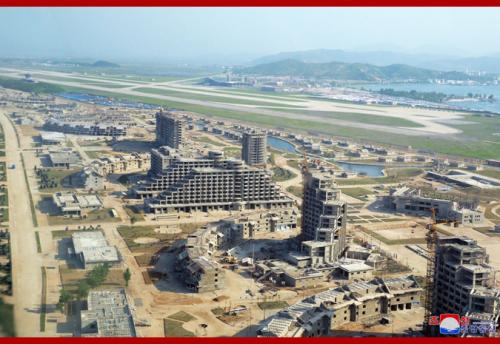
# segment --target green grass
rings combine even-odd
[[[57,240],[65,238],[69,238],[71,237],[73,233],[83,232],[89,230],[57,230],[55,231],[51,231],[52,238],[55,240]]]
[[[4,336],[9,337],[15,337],[14,311],[14,306],[10,304],[6,304],[0,297],[0,337]]]
[[[46,321],[47,305],[47,282],[46,269],[45,267],[41,267],[42,279],[42,294],[41,298],[40,315],[40,330],[41,332],[45,332]]]
[[[195,337],[194,333],[183,328],[183,322],[166,318],[168,319],[164,319],[164,329],[165,337]]]
[[[295,107],[300,108],[300,106],[288,105],[286,104],[274,103],[271,99],[259,101],[258,100],[242,99],[220,96],[215,95],[210,95],[173,90],[150,88],[144,87],[146,88],[136,88],[135,91],[136,91],[148,94],[153,94],[167,96],[178,97],[186,99],[200,100],[205,101],[217,102],[235,104],[251,105],[262,106],[280,106]]]
[[[188,322],[196,319],[195,317],[188,313],[183,311],[179,311],[179,312],[173,314],[169,316],[168,315],[168,319],[171,319],[183,322]]]
[[[119,222],[122,220],[119,218],[111,216],[111,208],[102,208],[102,209],[90,211],[89,213],[85,214],[85,217],[81,218],[68,218],[61,216],[47,216],[47,220],[49,225],[75,225],[88,223],[99,222]]]
[[[224,150],[224,155],[227,157],[237,158],[241,158],[241,148],[239,147],[225,147]]]
[[[0,86],[7,88],[21,91],[25,92],[42,93],[55,93],[62,92],[63,88],[57,85],[52,84],[43,82],[33,83],[27,82],[23,80],[16,78],[7,77],[1,76],[0,79]]]
[[[92,90],[84,88],[64,87],[65,91],[81,92],[159,105],[172,108],[199,113],[208,116],[226,118],[273,128],[285,128],[292,129],[313,134],[317,133],[349,138],[360,139],[366,142],[379,143],[403,147],[411,146],[415,148],[426,149],[439,153],[485,159],[498,158],[498,146],[490,142],[498,142],[499,137],[492,135],[496,132],[500,132],[498,117],[492,118],[474,116],[465,116],[464,120],[475,122],[471,124],[451,125],[465,132],[462,134],[444,137],[436,136],[410,136],[385,132],[378,132],[375,136],[373,130],[338,126],[332,120],[332,124],[298,119],[285,119],[274,116],[270,116],[253,113],[251,109],[247,111],[236,111],[204,106],[161,100],[146,96],[131,96],[118,93]]]
[[[484,169],[486,170],[478,171],[473,171],[473,173],[493,178],[500,179],[500,169]],[[500,147],[499,148],[500,150]]]
[[[0,193],[0,206],[8,206],[8,191],[6,188],[1,195]]]
[[[138,211],[136,207],[132,206],[124,206],[123,208],[127,214],[130,218],[131,222],[133,222],[144,221],[145,219],[144,215],[140,212]]]
[[[198,142],[209,144],[216,146],[222,147],[225,146],[224,144],[218,141],[216,141],[206,136],[196,136],[192,139]]]
[[[61,191],[65,189],[74,189],[73,179],[76,179],[76,176],[74,176],[80,169],[44,169],[43,173],[47,176],[48,180],[55,182],[58,185],[54,187],[42,188],[40,177],[37,176],[39,183],[39,189],[46,193],[52,193],[57,191]]]
[[[110,155],[110,151],[85,151],[85,152],[90,159],[97,159],[103,157],[103,155]]]
[[[24,157],[22,153],[20,153],[25,182],[28,190],[29,197],[30,203],[30,207],[32,218],[32,220],[34,227],[38,227],[38,223],[36,215],[36,210],[34,204],[30,186],[26,170],[26,166],[24,161]]]
[[[281,309],[286,307],[290,305],[285,301],[263,301],[265,302],[260,302],[259,301],[258,306],[261,310],[276,309]]]
[[[368,195],[373,194],[373,192],[364,188],[358,187],[355,187],[351,188],[346,188],[342,189],[342,193],[343,193],[349,196],[360,199],[361,198],[363,198]]]
[[[287,165],[288,165],[293,168],[298,169],[300,169],[300,165],[299,161],[295,160],[287,160]]]
[[[271,169],[273,173],[272,178],[272,180],[276,182],[280,182],[292,179],[296,177],[297,175],[291,171],[283,168],[279,167],[276,166]]]
[[[303,196],[303,190],[302,186],[290,186],[286,188],[286,191],[290,192],[290,193],[299,198],[302,198]]]
[[[407,169],[395,169],[386,171],[387,176],[381,177],[367,177],[347,179],[342,179],[338,178],[336,181],[338,185],[342,186],[349,185],[360,185],[375,184],[394,183],[398,183],[412,178],[413,177],[417,176],[423,172],[423,170],[416,168],[409,168]]]
[[[35,236],[36,240],[37,250],[38,253],[42,253],[41,243],[39,233],[39,231],[35,231]]]
[[[421,124],[402,118],[381,115],[376,113],[372,114],[367,114],[351,112],[333,111],[319,111],[301,110],[299,111],[291,109],[293,110],[286,110],[286,112],[297,113],[305,115],[350,121],[368,124],[383,125],[393,127],[411,127],[409,128],[424,127]]]
[[[61,77],[51,76],[39,74],[32,74],[33,78],[37,79],[37,78],[57,81],[68,82],[76,82],[83,83],[87,85],[92,85],[104,87],[115,88],[122,88],[131,86],[134,84],[128,85],[123,85],[102,81],[92,80],[88,79],[69,76],[67,77]]]

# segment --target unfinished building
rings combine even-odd
[[[307,298],[295,304],[280,311],[273,316],[265,320],[262,327],[258,331],[259,335],[269,337],[310,337],[325,336],[329,334],[331,329],[336,329],[343,325],[353,322],[368,324],[378,323],[384,320],[388,320],[393,312],[408,311],[419,305],[422,289],[413,276],[385,279],[376,278],[368,282],[357,282],[333,288]]]
[[[113,246],[110,246],[101,231],[87,231],[83,232],[79,232],[72,234],[72,246],[69,253],[77,258],[82,265],[84,269],[100,264],[115,264],[120,263],[121,259],[117,249]]]
[[[188,236],[186,243],[181,252],[177,257],[178,264],[176,266],[177,271],[181,272],[184,281],[187,287],[196,292],[205,292],[224,288],[224,272],[218,263],[214,260],[213,255],[219,250],[228,248],[248,238],[252,238],[256,233],[271,232],[282,230],[292,222],[294,227],[296,224],[296,219],[295,214],[289,214],[289,210],[283,210],[269,214],[266,212],[257,212],[236,217],[224,219],[210,224]]]
[[[71,149],[62,149],[55,151],[49,151],[48,156],[50,166],[54,168],[63,168],[68,169],[82,166],[82,160],[79,154]]]
[[[121,125],[115,124],[111,122],[106,123],[102,122],[91,124],[87,121],[83,122],[66,122],[63,120],[53,118],[49,118],[45,123],[43,127],[46,130],[78,135],[103,136],[109,136],[113,137],[120,136],[125,136],[127,133],[127,128],[125,125]]]
[[[103,291],[90,291],[87,300],[82,309],[80,314],[81,334],[85,337],[136,337],[135,325],[132,313],[128,303],[125,290],[121,289],[116,291],[107,290]]]
[[[461,207],[457,202],[451,200],[432,198],[423,196],[420,189],[412,189],[408,187],[403,187],[391,191],[389,195],[384,197],[383,200],[385,207],[398,212],[409,213],[417,215],[425,215],[430,216],[434,208],[436,220],[439,221],[453,222],[459,225],[477,225],[484,222],[484,213],[477,209],[470,209],[465,207]]]
[[[142,153],[132,153],[130,154],[122,154],[104,157],[94,160],[91,165],[95,170],[95,171],[103,176],[106,176],[110,174],[114,174],[127,173],[137,171],[144,171],[150,169],[150,155]]]
[[[180,120],[173,112],[167,112],[161,111],[156,114],[156,142],[160,145],[164,145],[168,146],[172,148],[180,148],[184,142],[184,121]]]
[[[346,234],[347,204],[340,199],[341,191],[337,188],[332,176],[315,171],[307,171],[303,174],[304,180],[304,191],[302,207],[302,231],[301,235],[302,243],[302,250],[303,254],[309,257],[312,266],[336,261],[344,251],[346,247]]]
[[[61,214],[66,217],[81,217],[90,211],[100,209],[104,206],[103,205],[101,199],[96,195],[78,195],[74,193],[70,192],[57,192],[53,194],[52,199],[54,203],[58,208]]]
[[[244,165],[242,161],[224,158],[221,152],[209,152],[208,156],[184,157],[184,153],[167,147],[163,147],[152,151],[151,160],[151,168],[148,180],[135,186],[132,192],[142,198],[146,198],[144,203],[146,211],[157,214],[166,213],[221,210],[240,210],[273,209],[290,207],[294,204],[271,179],[269,174],[265,170]]]
[[[453,313],[468,316],[471,321],[484,321],[492,323],[496,329],[499,325],[500,311],[500,290],[494,285],[495,269],[487,263],[489,259],[485,249],[479,246],[476,241],[466,237],[440,237],[437,242],[435,264],[435,284],[433,306],[433,314]]]
[[[242,159],[247,165],[252,166],[266,166],[267,138],[265,133],[261,132],[253,131],[244,132],[242,138]]]

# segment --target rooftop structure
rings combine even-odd
[[[81,322],[81,332],[83,336],[114,337],[135,337],[136,333],[134,321],[126,296],[125,291],[122,289],[118,291],[90,291],[87,300],[87,309],[83,309],[80,314]]]
[[[82,162],[80,155],[76,152],[70,149],[64,149],[66,150],[51,151],[48,155],[49,160],[52,167],[59,168],[71,168],[81,166]]]
[[[259,166],[266,166],[266,153],[267,137],[265,133],[261,132],[251,131],[253,132],[244,132],[242,138],[242,159],[247,165],[252,166],[256,165]]]
[[[111,245],[110,247],[101,231],[86,231],[84,232],[79,232],[72,234],[73,254],[75,254],[82,264],[84,268],[98,264],[106,263],[111,264],[119,263],[121,260],[117,248]]]
[[[427,176],[437,180],[442,181],[453,184],[463,187],[476,187],[482,189],[496,189],[500,188],[500,180],[495,178],[481,175],[469,172],[458,170],[452,170],[445,174],[432,171],[427,171]]]
[[[70,192],[57,192],[53,194],[53,200],[55,204],[59,209],[64,216],[70,217],[77,216],[79,217],[83,215],[85,211],[99,209],[103,207],[101,199],[96,195],[78,195],[74,193]]]
[[[66,141],[66,137],[63,133],[57,132],[40,132],[40,137],[42,144],[49,145],[61,144],[62,143]]]

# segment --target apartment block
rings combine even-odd
[[[161,111],[156,114],[156,140],[159,145],[164,145],[168,146],[172,148],[180,148],[184,142],[183,134],[184,132],[184,121],[180,119],[172,112],[167,112]]]
[[[314,170],[304,173],[304,191],[302,207],[302,251],[311,258],[311,265],[327,263],[336,261],[345,249],[346,245],[346,236],[347,204],[340,199],[341,191],[337,188],[332,176]]]
[[[266,166],[267,138],[265,133],[254,131],[250,132],[244,132],[242,138],[242,159],[247,165],[252,166]]]
[[[489,258],[484,247],[479,246],[476,241],[466,237],[439,237],[436,251],[435,284],[433,307],[433,314],[452,313],[469,316],[472,320],[487,321],[491,322],[498,328],[500,315],[500,290],[495,285],[495,269],[488,264]]]

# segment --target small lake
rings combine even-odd
[[[275,149],[292,153],[299,153],[295,148],[295,146],[289,142],[285,140],[272,136],[268,136],[267,139],[267,143],[271,148]]]
[[[369,177],[379,177],[384,175],[383,172],[384,166],[380,166],[363,164],[356,164],[344,162],[335,162],[335,164],[342,168],[344,171],[360,173],[364,173],[365,174]]]

